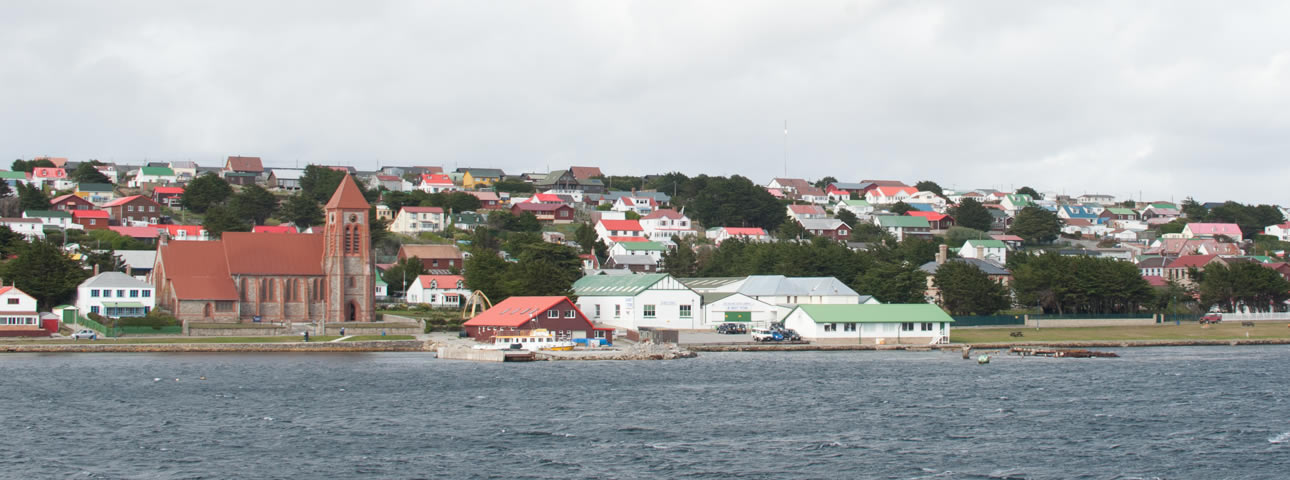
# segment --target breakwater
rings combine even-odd
[[[1062,348],[1116,348],[1139,347],[1277,345],[1290,344],[1290,337],[1276,339],[1214,339],[1136,340],[1060,341],[1033,341],[980,343],[966,344],[961,343],[929,345],[909,344],[885,345],[863,344],[689,344],[683,347],[695,352],[776,352],[799,351],[911,351],[981,349],[1004,349],[1019,346],[1036,346]]]

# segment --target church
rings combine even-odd
[[[183,241],[162,239],[151,276],[156,289],[157,305],[170,311],[179,319],[186,322],[248,323],[255,322],[369,322],[374,320],[374,266],[369,243],[369,204],[352,178],[347,174],[326,205],[323,233],[288,234],[225,232],[219,241]]]

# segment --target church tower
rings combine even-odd
[[[323,270],[325,276],[326,308],[324,323],[357,321],[369,322],[374,320],[374,269],[369,242],[369,204],[351,176],[347,174],[325,207],[325,216]]]

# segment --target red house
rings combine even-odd
[[[157,224],[162,212],[162,205],[147,196],[138,195],[120,198],[104,204],[104,207],[119,225],[128,225],[132,222],[142,222],[150,224]]]
[[[913,216],[920,216],[926,218],[932,230],[947,230],[955,225],[954,219],[948,215],[942,213],[919,211],[909,211],[906,215]]]
[[[574,216],[574,212],[573,208],[565,204],[541,203],[521,203],[511,206],[511,214],[518,216],[526,212],[534,214],[539,221],[543,222],[560,224],[573,222]]]
[[[68,194],[56,197],[50,201],[52,209],[58,211],[66,211],[71,212],[77,210],[92,210],[97,208],[92,202],[73,194]]]
[[[508,298],[463,324],[468,336],[482,342],[490,342],[495,335],[520,335],[535,329],[546,329],[560,339],[603,338],[608,343],[612,343],[612,328],[596,328],[568,297],[560,296],[523,297],[517,296]]]
[[[160,204],[173,208],[179,207],[184,189],[183,187],[154,187],[151,198]]]
[[[108,229],[110,218],[108,211],[98,210],[72,210],[73,223],[81,225],[87,230],[95,230]]]

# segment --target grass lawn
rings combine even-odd
[[[573,237],[581,222],[573,222],[575,223],[561,224],[544,224],[542,230],[544,231],[557,232],[565,235],[566,239],[573,240]]]
[[[375,335],[364,335],[362,336],[353,336],[343,341],[347,342],[354,341],[378,341],[401,340],[414,340],[416,337],[409,335],[389,335],[385,336]]]
[[[960,328],[952,330],[951,341],[955,343],[998,343],[1027,341],[1152,340],[1225,339],[1241,339],[1249,337],[1253,339],[1290,338],[1290,329],[1283,323],[1261,322],[1252,327],[1244,327],[1236,322],[1215,325],[1205,328],[1196,323],[1178,325],[1160,324],[1149,326],[1122,326],[1067,328],[1046,328],[1038,329],[1021,327],[1003,328]],[[1011,332],[1022,332],[1024,337],[1010,337]]]
[[[41,339],[0,338],[0,344],[28,344],[32,343],[47,344],[69,344],[80,343],[99,344],[103,343],[116,344],[172,344],[195,343],[205,344],[220,343],[277,343],[298,342],[302,341],[302,336],[296,335],[288,336],[250,337],[185,337],[187,336],[145,338],[141,337],[110,338],[95,340],[82,340],[60,339],[55,340]],[[310,342],[324,342],[341,338],[338,336],[310,336]]]

